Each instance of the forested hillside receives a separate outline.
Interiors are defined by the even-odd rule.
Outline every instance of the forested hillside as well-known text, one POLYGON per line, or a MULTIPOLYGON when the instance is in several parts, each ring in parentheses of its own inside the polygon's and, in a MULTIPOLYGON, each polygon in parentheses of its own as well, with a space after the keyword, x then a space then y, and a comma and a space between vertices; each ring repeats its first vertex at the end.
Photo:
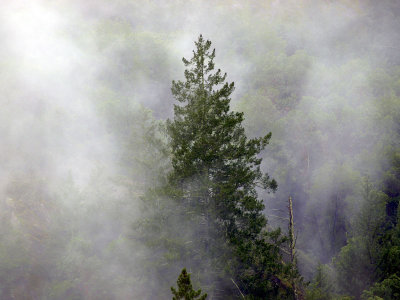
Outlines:
POLYGON ((241 1, 73 0, 19 0, 0 2, 0 102, 0 299, 322 299, 400 300, 400 2, 395 0, 332 0, 241 1))

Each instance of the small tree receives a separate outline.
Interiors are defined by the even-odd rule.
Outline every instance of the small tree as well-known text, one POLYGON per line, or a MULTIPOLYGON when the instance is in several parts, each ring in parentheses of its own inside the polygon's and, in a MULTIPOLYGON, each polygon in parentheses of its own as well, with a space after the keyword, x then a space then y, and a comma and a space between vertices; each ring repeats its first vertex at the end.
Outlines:
POLYGON ((177 291, 174 287, 170 287, 173 295, 173 300, 177 300, 181 299, 188 300, 196 299, 201 300, 205 300, 207 296, 207 294, 201 295, 201 290, 196 290, 198 291, 193 290, 190 278, 190 274, 188 274, 185 268, 184 268, 178 278, 177 283, 178 289, 177 291))

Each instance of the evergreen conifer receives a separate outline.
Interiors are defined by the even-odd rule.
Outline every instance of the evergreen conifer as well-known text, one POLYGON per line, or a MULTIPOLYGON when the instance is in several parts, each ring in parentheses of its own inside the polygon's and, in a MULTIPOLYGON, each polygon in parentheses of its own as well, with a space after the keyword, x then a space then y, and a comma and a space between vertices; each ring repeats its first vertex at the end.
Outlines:
POLYGON ((178 278, 177 283, 178 290, 177 291, 174 287, 170 287, 173 295, 173 300, 178 300, 182 299, 187 300, 193 300, 197 299, 200 300, 204 300, 207 298, 207 294, 205 294, 201 295, 201 290, 196 290, 198 291, 193 290, 192 284, 191 283, 190 274, 188 274, 185 268, 184 268, 178 278))
MULTIPOLYGON (((198 240, 192 244, 193 260, 197 256, 198 267, 206 260, 211 262, 203 272, 210 273, 218 267, 224 269, 225 274, 219 276, 228 279, 231 275, 238 283, 238 288, 248 294, 254 294, 253 299, 265 297, 269 293, 276 293, 282 287, 290 289, 281 278, 282 274, 291 268, 285 268, 280 257, 279 245, 284 242, 279 231, 267 232, 265 228, 267 221, 263 214, 264 206, 262 200, 258 199, 257 187, 273 191, 277 188, 277 183, 260 169, 261 159, 257 156, 269 142, 271 133, 259 138, 248 139, 242 124, 244 119, 243 113, 230 111, 230 97, 234 89, 234 83, 225 82, 227 75, 222 73, 220 69, 214 70, 215 49, 211 51, 211 43, 200 35, 190 60, 183 58, 185 67, 185 81, 172 81, 172 92, 179 104, 174 106, 174 120, 167 120, 167 131, 170 138, 173 169, 169 177, 171 190, 175 190, 174 197, 180 206, 186 208, 191 224, 197 222, 196 226, 202 228, 194 238, 198 240)), ((226 280, 223 285, 230 283, 233 289, 237 292, 230 279, 226 280)))

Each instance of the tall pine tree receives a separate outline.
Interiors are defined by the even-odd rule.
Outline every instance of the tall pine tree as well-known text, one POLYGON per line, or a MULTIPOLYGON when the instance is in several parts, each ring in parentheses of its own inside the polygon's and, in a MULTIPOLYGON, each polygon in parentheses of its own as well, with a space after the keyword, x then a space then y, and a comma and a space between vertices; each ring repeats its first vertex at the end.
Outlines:
POLYGON ((280 257, 278 247, 283 241, 278 232, 266 233, 265 228, 267 221, 263 214, 264 205, 257 195, 256 186, 272 191, 277 188, 276 182, 260 170, 261 159, 256 156, 265 148, 271 137, 271 133, 259 138, 247 139, 242 123, 244 119, 243 113, 230 111, 230 97, 234 89, 234 83, 225 82, 227 75, 214 68, 215 49, 211 51, 211 43, 200 35, 190 60, 183 58, 185 67, 185 81, 172 81, 172 92, 179 104, 174 106, 174 120, 167 121, 167 130, 170 137, 173 169, 169 179, 176 200, 180 206, 185 208, 192 225, 199 229, 195 236, 193 256, 197 257, 198 267, 204 263, 204 257, 210 262, 205 271, 213 274, 212 278, 225 277, 225 283, 219 283, 219 287, 223 286, 226 299, 229 288, 260 297, 264 297, 284 286, 280 277, 284 270, 280 257), (224 274, 218 271, 218 266, 224 269, 224 274), (233 286, 233 276, 238 286, 233 286))

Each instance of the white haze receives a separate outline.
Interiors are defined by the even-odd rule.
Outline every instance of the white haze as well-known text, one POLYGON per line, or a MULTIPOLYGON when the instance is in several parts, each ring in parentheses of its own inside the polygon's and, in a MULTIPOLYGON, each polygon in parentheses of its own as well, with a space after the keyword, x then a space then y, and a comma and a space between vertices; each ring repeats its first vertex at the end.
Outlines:
MULTIPOLYGON (((268 45, 257 44, 257 27, 226 16, 241 13, 242 5, 237 1, 216 4, 212 1, 74 1, 18 0, 0 2, 0 141, 0 197, 6 198, 6 187, 17 178, 30 174, 41 179, 54 194, 59 193, 57 187, 70 180, 76 188, 78 197, 69 196, 62 200, 72 210, 81 210, 82 202, 101 203, 103 208, 111 210, 112 218, 103 210, 88 211, 88 221, 95 219, 102 230, 93 239, 102 243, 126 234, 137 216, 134 210, 127 212, 121 203, 129 202, 130 207, 137 207, 138 197, 121 201, 127 192, 111 180, 121 175, 120 149, 123 143, 119 137, 107 127, 109 120, 104 111, 110 100, 134 110, 139 103, 153 110, 157 119, 165 119, 172 116, 173 99, 170 93, 171 79, 182 79, 181 56, 190 57, 194 41, 200 33, 212 41, 217 52, 216 65, 228 74, 228 81, 234 81, 237 88, 233 97, 234 108, 248 92, 248 78, 257 68, 247 56, 257 51, 274 52, 268 45), (157 32, 148 39, 161 49, 154 60, 148 53, 148 46, 135 39, 135 32, 142 34, 157 32), (237 45, 235 34, 249 35, 248 44, 237 45), (126 68, 144 63, 139 72, 126 68), (117 199, 115 207, 110 207, 109 199, 117 199), (158 69, 158 61, 164 64, 158 69), (108 182, 99 187, 99 182, 108 182)), ((375 175, 375 162, 361 166, 356 162, 341 161, 342 153, 359 153, 370 146, 381 127, 377 122, 374 105, 370 103, 367 94, 351 94, 355 86, 366 87, 371 66, 358 63, 358 49, 335 49, 335 40, 362 16, 352 4, 315 2, 315 11, 302 16, 296 15, 297 1, 270 1, 242 14, 254 14, 257 20, 265 18, 272 40, 276 32, 282 32, 288 47, 297 50, 305 49, 313 56, 302 83, 302 111, 309 111, 314 124, 296 124, 272 135, 279 134, 294 148, 314 146, 295 142, 319 130, 328 132, 329 140, 319 142, 323 146, 318 154, 310 158, 314 167, 324 165, 330 173, 347 163, 355 167, 361 175, 375 175), (358 114, 344 114, 341 132, 334 132, 339 126, 329 126, 330 112, 347 107, 361 106, 358 114), (360 131, 373 130, 358 142, 349 130, 360 131), (276 28, 275 21, 287 18, 287 28, 276 28), (350 78, 342 76, 343 68, 353 68, 350 78)), ((111 278, 115 272, 140 277, 141 268, 135 268, 135 262, 133 257, 123 263, 104 260, 101 271, 111 278)), ((288 195, 279 192, 273 196, 268 196, 267 208, 283 208, 288 195)), ((324 197, 330 190, 315 191, 303 205, 306 212, 310 202, 326 205, 324 197)), ((124 248, 124 255, 143 253, 143 245, 133 243, 124 248)), ((124 295, 141 292, 126 285, 114 293, 116 299, 123 299, 124 295)), ((279 178, 273 171, 279 168, 267 160, 265 166, 272 177, 279 178)), ((310 186, 322 180, 320 174, 311 174, 310 186)), ((290 157, 294 161, 301 161, 305 152, 298 152, 299 157, 290 157)), ((134 180, 141 181, 139 171, 133 170, 134 180)), ((83 223, 76 226, 83 232, 90 232, 83 223)), ((310 250, 321 251, 318 245, 308 245, 310 250)), ((362 56, 370 50, 363 43, 362 56)), ((330 174, 324 174, 324 180, 331 182, 330 174)))
POLYGON ((2 172, 27 171, 32 168, 43 174, 47 180, 51 181, 70 172, 77 183, 82 184, 87 181, 91 170, 98 161, 107 164, 111 163, 110 144, 90 98, 90 93, 99 63, 88 52, 84 52, 71 38, 74 21, 71 11, 59 12, 57 8, 38 1, 14 1, 1 4, 2 54, 2 121, 7 130, 2 133, 2 148, 12 156, 7 158, 2 167, 2 172))

